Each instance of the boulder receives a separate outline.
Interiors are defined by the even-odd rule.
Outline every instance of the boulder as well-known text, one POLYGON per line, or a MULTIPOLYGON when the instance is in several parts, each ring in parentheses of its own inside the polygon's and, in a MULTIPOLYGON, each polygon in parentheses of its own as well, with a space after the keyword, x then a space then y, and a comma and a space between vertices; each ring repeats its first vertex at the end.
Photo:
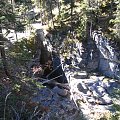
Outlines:
POLYGON ((68 95, 68 91, 66 89, 62 89, 56 86, 56 87, 53 88, 53 92, 58 94, 59 95, 63 97, 66 97, 68 95))

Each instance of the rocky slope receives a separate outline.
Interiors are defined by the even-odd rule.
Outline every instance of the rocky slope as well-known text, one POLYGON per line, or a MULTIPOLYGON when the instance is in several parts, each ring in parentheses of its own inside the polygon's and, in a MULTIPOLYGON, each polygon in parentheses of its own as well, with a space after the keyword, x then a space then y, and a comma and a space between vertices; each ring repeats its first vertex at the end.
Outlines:
MULTIPOLYGON (((72 51, 69 55, 62 57, 64 56, 56 56, 56 54, 52 53, 53 66, 54 70, 51 72, 54 73, 54 71, 57 76, 51 76, 54 78, 49 80, 48 79, 39 79, 39 81, 43 84, 48 86, 39 90, 38 89, 38 93, 32 100, 39 103, 47 108, 47 111, 42 115, 41 120, 76 120, 80 120, 84 119, 91 120, 96 120, 105 119, 109 120, 112 114, 116 112, 117 111, 113 108, 113 104, 119 104, 120 96, 116 97, 115 98, 116 93, 117 92, 115 91, 120 89, 120 81, 114 78, 119 78, 119 66, 119 62, 115 61, 119 61, 113 48, 109 49, 110 45, 106 44, 106 40, 102 39, 102 35, 99 41, 99 36, 96 32, 96 37, 94 33, 94 37, 93 35, 95 41, 91 40, 86 44, 84 44, 77 42, 73 45, 76 51, 72 51), (107 59, 108 58, 107 60, 105 55, 107 49, 108 53, 107 59), (66 79, 68 83, 64 83, 66 79), (118 69, 115 68, 118 67, 118 69), (107 69, 106 71, 104 70, 107 69)), ((51 73, 47 75, 49 76, 51 73)))

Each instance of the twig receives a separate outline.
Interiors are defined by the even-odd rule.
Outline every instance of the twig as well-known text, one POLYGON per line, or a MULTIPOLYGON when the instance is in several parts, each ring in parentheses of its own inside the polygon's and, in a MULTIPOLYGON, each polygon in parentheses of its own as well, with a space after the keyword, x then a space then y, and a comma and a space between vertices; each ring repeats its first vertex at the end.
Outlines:
POLYGON ((60 65, 55 68, 57 69, 55 69, 46 76, 47 78, 59 68, 62 64, 62 62, 60 65))
POLYGON ((26 103, 22 101, 22 106, 20 111, 20 115, 19 115, 21 119, 21 116, 24 109, 25 111, 25 107, 26 103))
POLYGON ((19 112, 18 114, 14 107, 11 106, 11 107, 15 114, 17 118, 15 119, 20 120, 19 112))
POLYGON ((55 80, 55 79, 60 77, 64 75, 62 74, 58 76, 51 79, 49 80, 55 80))
POLYGON ((57 78, 62 77, 60 76, 64 76, 62 75, 64 74, 60 75, 56 77, 49 80, 47 79, 42 79, 44 80, 48 80, 41 83, 43 84, 48 83, 56 79, 57 78))
POLYGON ((36 106, 33 113, 30 117, 29 120, 33 120, 33 118, 39 114, 40 110, 37 111, 38 107, 38 106, 36 106))
POLYGON ((5 103, 4 110, 4 115, 3 120, 7 119, 6 118, 6 106, 7 100, 9 96, 11 93, 12 92, 8 93, 5 99, 5 103))

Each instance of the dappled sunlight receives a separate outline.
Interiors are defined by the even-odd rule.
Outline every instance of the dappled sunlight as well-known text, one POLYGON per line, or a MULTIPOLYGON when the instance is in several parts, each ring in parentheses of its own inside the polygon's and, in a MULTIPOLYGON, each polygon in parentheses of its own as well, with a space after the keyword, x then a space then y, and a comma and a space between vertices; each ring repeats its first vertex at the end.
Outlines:
POLYGON ((0 119, 7 120, 118 120, 120 117, 120 41, 119 30, 120 22, 119 18, 120 14, 119 9, 120 3, 115 0, 74 0, 1 0, 0 5, 0 63, 0 119))

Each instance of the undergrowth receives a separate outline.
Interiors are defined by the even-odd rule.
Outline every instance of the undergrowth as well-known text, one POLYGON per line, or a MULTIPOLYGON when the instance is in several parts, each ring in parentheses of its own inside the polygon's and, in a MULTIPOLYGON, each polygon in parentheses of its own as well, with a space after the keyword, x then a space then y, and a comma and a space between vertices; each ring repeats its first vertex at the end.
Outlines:
POLYGON ((36 83, 38 82, 33 82, 30 78, 29 80, 27 79, 26 81, 24 80, 20 82, 15 82, 6 78, 0 80, 0 113, 0 119, 3 120, 35 120, 41 117, 44 112, 46 112, 46 108, 39 103, 35 102, 32 102, 32 97, 36 94, 37 90, 36 88, 40 87, 39 88, 39 89, 43 87, 42 85, 36 83))

